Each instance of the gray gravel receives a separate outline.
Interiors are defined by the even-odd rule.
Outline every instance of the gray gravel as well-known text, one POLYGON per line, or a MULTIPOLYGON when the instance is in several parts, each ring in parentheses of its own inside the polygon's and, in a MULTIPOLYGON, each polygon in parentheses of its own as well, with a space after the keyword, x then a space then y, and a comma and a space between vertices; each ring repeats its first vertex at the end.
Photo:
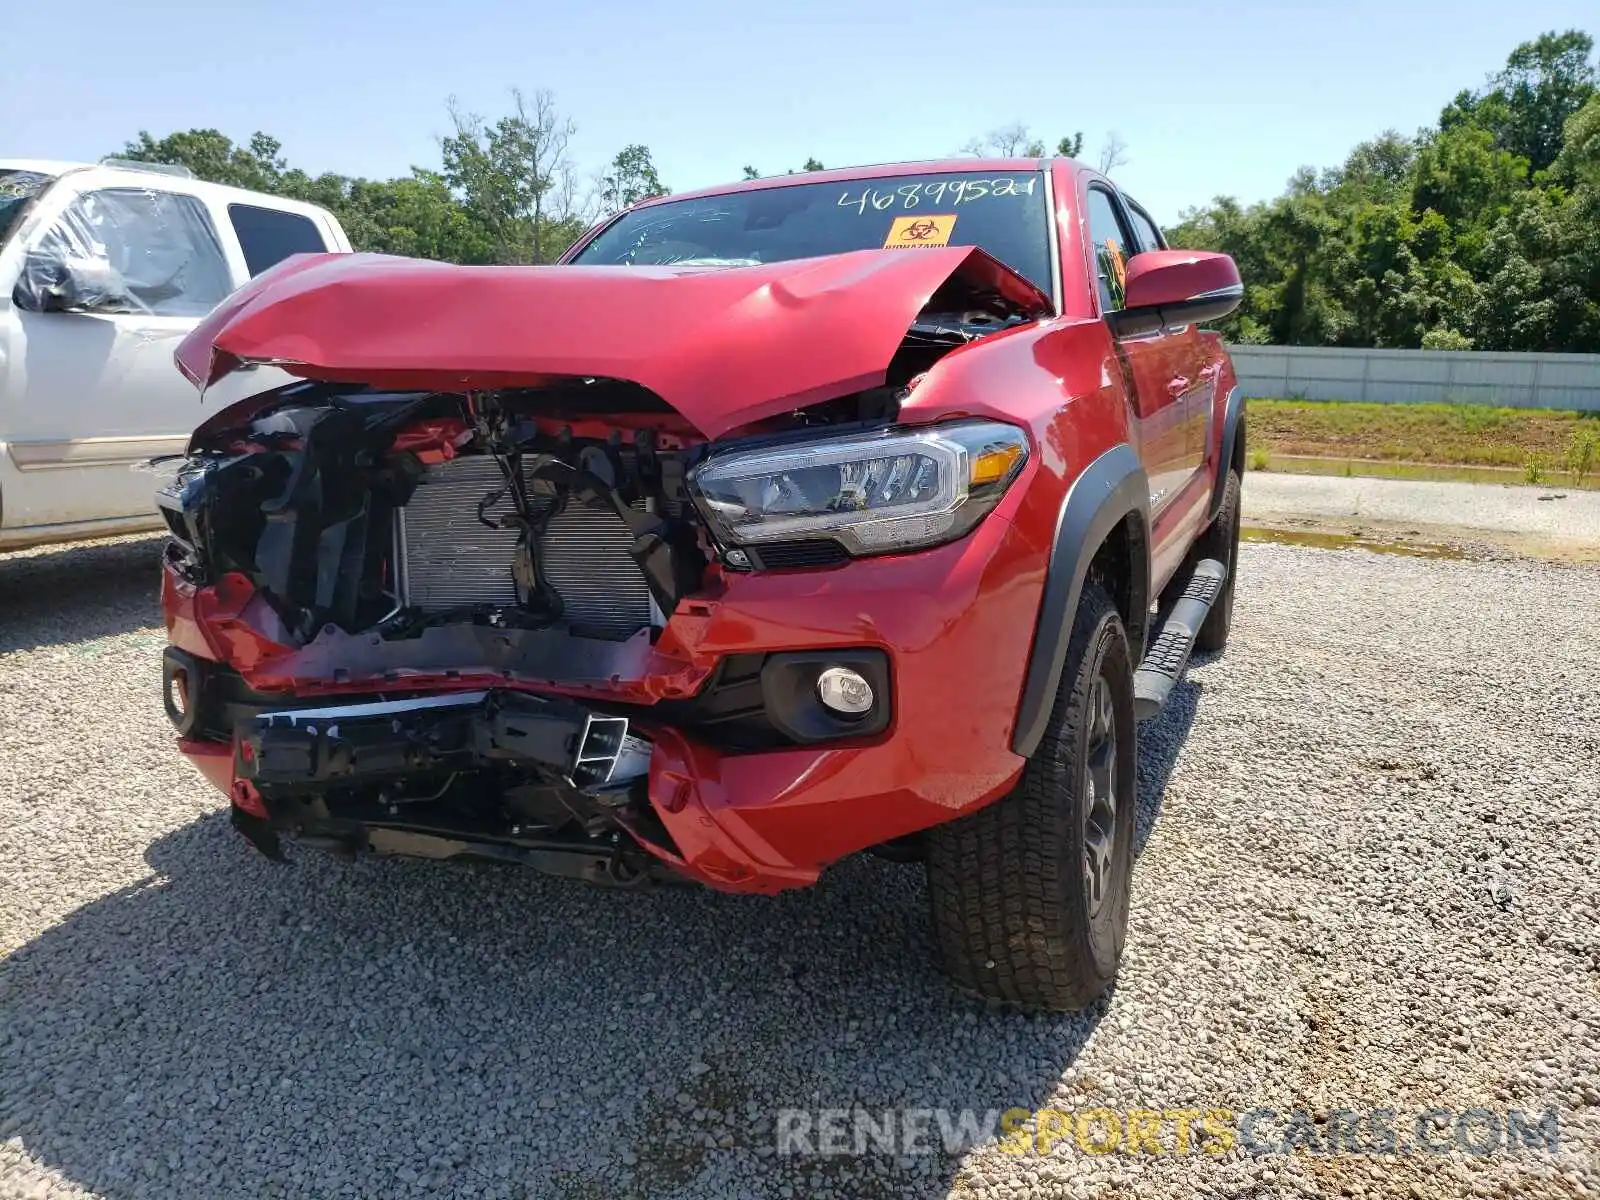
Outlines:
POLYGON ((173 752, 159 705, 153 541, 0 557, 0 1196, 24 1196, 1051 1196, 1593 1196, 1600 1192, 1600 632, 1600 570, 1555 564, 1451 562, 1258 544, 1244 548, 1234 642, 1225 658, 1196 666, 1141 750, 1142 830, 1128 958, 1110 1003, 1070 1019, 989 1015, 950 998, 932 966, 918 869, 852 861, 812 891, 763 901, 678 889, 612 894, 508 870, 388 861, 345 866, 314 853, 275 868, 229 833, 215 797, 173 752), (950 1108, 1394 1108, 1559 1108, 1562 1150, 1466 1155, 1088 1156, 1069 1144, 1050 1157, 1008 1155, 992 1142, 951 1156, 776 1157, 774 1109, 855 1105, 950 1108))

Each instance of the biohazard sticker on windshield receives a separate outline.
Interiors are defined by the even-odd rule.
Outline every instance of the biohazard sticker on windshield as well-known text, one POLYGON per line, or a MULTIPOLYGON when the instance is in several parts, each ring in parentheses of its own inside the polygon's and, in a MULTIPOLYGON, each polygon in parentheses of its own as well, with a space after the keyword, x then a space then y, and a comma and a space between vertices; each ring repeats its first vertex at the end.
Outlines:
POLYGON ((949 245, 957 219, 955 214, 918 214, 895 217, 882 247, 887 248, 944 247, 949 245))

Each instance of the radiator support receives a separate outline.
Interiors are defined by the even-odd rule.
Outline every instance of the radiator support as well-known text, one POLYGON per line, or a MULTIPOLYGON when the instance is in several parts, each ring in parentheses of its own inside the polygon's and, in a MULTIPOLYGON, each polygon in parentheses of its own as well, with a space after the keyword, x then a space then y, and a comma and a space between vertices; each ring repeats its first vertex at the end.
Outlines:
MULTIPOLYGON (((418 484, 408 504, 396 510, 394 529, 398 602, 427 614, 483 606, 511 608, 519 603, 513 567, 519 531, 515 526, 493 529, 478 519, 479 503, 504 485, 499 464, 488 455, 466 455, 432 466, 418 484)), ((562 623, 585 636, 624 640, 642 628, 664 623, 643 573, 630 552, 634 538, 614 511, 538 493, 530 480, 529 492, 536 506, 560 505, 543 524, 534 548, 535 568, 563 601, 562 623)), ((482 512, 487 521, 513 515, 512 499, 506 494, 482 512)))

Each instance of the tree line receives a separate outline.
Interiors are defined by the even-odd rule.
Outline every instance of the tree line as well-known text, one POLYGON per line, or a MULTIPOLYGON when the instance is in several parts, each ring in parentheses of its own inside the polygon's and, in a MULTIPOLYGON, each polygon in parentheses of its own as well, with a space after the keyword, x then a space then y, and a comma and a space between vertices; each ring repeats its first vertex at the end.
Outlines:
MULTIPOLYGON (((1600 351, 1600 73, 1588 33, 1551 32, 1518 46, 1483 86, 1456 94, 1433 124, 1409 136, 1390 130, 1354 148, 1341 166, 1297 171, 1280 197, 1249 205, 1227 196, 1185 213, 1167 235, 1174 246, 1226 251, 1236 259, 1246 283, 1246 302, 1223 328, 1242 342, 1363 347, 1600 351)), ((201 178, 313 201, 335 212, 358 249, 468 263, 551 263, 597 218, 644 198, 669 194, 644 144, 624 146, 601 170, 585 176, 571 154, 578 129, 549 91, 513 92, 508 111, 492 120, 450 104, 438 164, 387 180, 307 172, 289 165, 278 140, 258 132, 243 146, 211 128, 178 132, 158 139, 143 131, 119 156, 186 165, 201 178)), ((1081 131, 1049 144, 1017 121, 967 142, 961 153, 1002 155, 1083 154, 1081 131)), ((1108 173, 1127 162, 1126 143, 1113 131, 1099 150, 1098 166, 1108 173)), ((790 171, 823 169, 814 156, 790 171)))
POLYGON ((1391 130, 1355 147, 1340 167, 1296 172, 1282 196, 1249 206, 1227 196, 1186 212, 1167 236, 1174 246, 1225 251, 1236 259, 1246 284, 1246 304, 1223 328, 1240 342, 1330 346, 1600 352, 1600 79, 1590 35, 1573 30, 1547 33, 1517 47, 1482 87, 1460 91, 1433 124, 1408 137, 1391 130))
POLYGON ((288 164, 279 140, 259 131, 240 146, 216 129, 193 129, 155 138, 143 130, 117 157, 186 166, 199 178, 312 202, 328 208, 340 219, 355 249, 473 264, 551 263, 601 214, 668 191, 659 178, 647 146, 635 144, 621 148, 603 170, 586 179, 570 152, 577 128, 548 89, 526 94, 513 88, 508 112, 492 120, 448 102, 449 132, 440 139, 440 165, 435 168, 413 167, 407 176, 374 180, 331 172, 313 175, 288 164))
MULTIPOLYGON (((512 88, 508 112, 491 120, 448 101, 449 132, 439 139, 441 164, 435 168, 413 167, 407 175, 389 179, 371 179, 330 172, 314 175, 289 164, 278 139, 260 131, 240 145, 216 129, 191 129, 156 138, 144 130, 113 157, 184 166, 201 179, 311 202, 336 214, 355 249, 468 264, 538 264, 554 262, 595 220, 645 199, 669 194, 645 144, 626 145, 599 171, 585 177, 570 151, 578 128, 548 89, 527 94, 512 88)), ((812 156, 800 170, 822 170, 824 165, 812 156)), ((746 165, 744 178, 760 178, 758 168, 746 165)))
MULTIPOLYGON (((260 131, 240 145, 216 129, 191 129, 156 138, 145 130, 115 154, 120 159, 183 165, 201 179, 312 202, 335 213, 356 249, 470 264, 532 264, 553 262, 597 219, 641 200, 669 194, 645 144, 626 145, 598 172, 585 176, 571 153, 578 128, 548 89, 527 94, 512 88, 508 112, 491 120, 448 101, 449 132, 439 139, 440 161, 438 167, 413 167, 408 174, 390 179, 371 179, 330 172, 314 175, 289 164, 278 139, 260 131)), ((960 153, 1042 156, 1046 145, 1017 122, 967 142, 960 153)), ((1074 157, 1082 150, 1082 133, 1059 140, 1054 152, 1074 157)), ((810 157, 787 172, 824 170, 822 161, 810 157)), ((1123 154, 1123 143, 1114 133, 1102 153, 1123 154)), ((763 176, 755 165, 743 166, 745 180, 763 176)))

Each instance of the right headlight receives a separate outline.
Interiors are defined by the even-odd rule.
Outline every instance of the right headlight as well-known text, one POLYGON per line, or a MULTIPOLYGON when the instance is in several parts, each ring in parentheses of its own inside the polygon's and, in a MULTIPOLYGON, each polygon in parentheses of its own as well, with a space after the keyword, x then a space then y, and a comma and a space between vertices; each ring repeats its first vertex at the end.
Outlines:
POLYGON ((1028 443, 1022 429, 998 422, 968 421, 919 429, 902 428, 797 441, 781 447, 714 454, 690 472, 689 487, 723 548, 811 540, 835 540, 854 556, 928 547, 961 536, 995 505, 1027 461, 1028 443))

